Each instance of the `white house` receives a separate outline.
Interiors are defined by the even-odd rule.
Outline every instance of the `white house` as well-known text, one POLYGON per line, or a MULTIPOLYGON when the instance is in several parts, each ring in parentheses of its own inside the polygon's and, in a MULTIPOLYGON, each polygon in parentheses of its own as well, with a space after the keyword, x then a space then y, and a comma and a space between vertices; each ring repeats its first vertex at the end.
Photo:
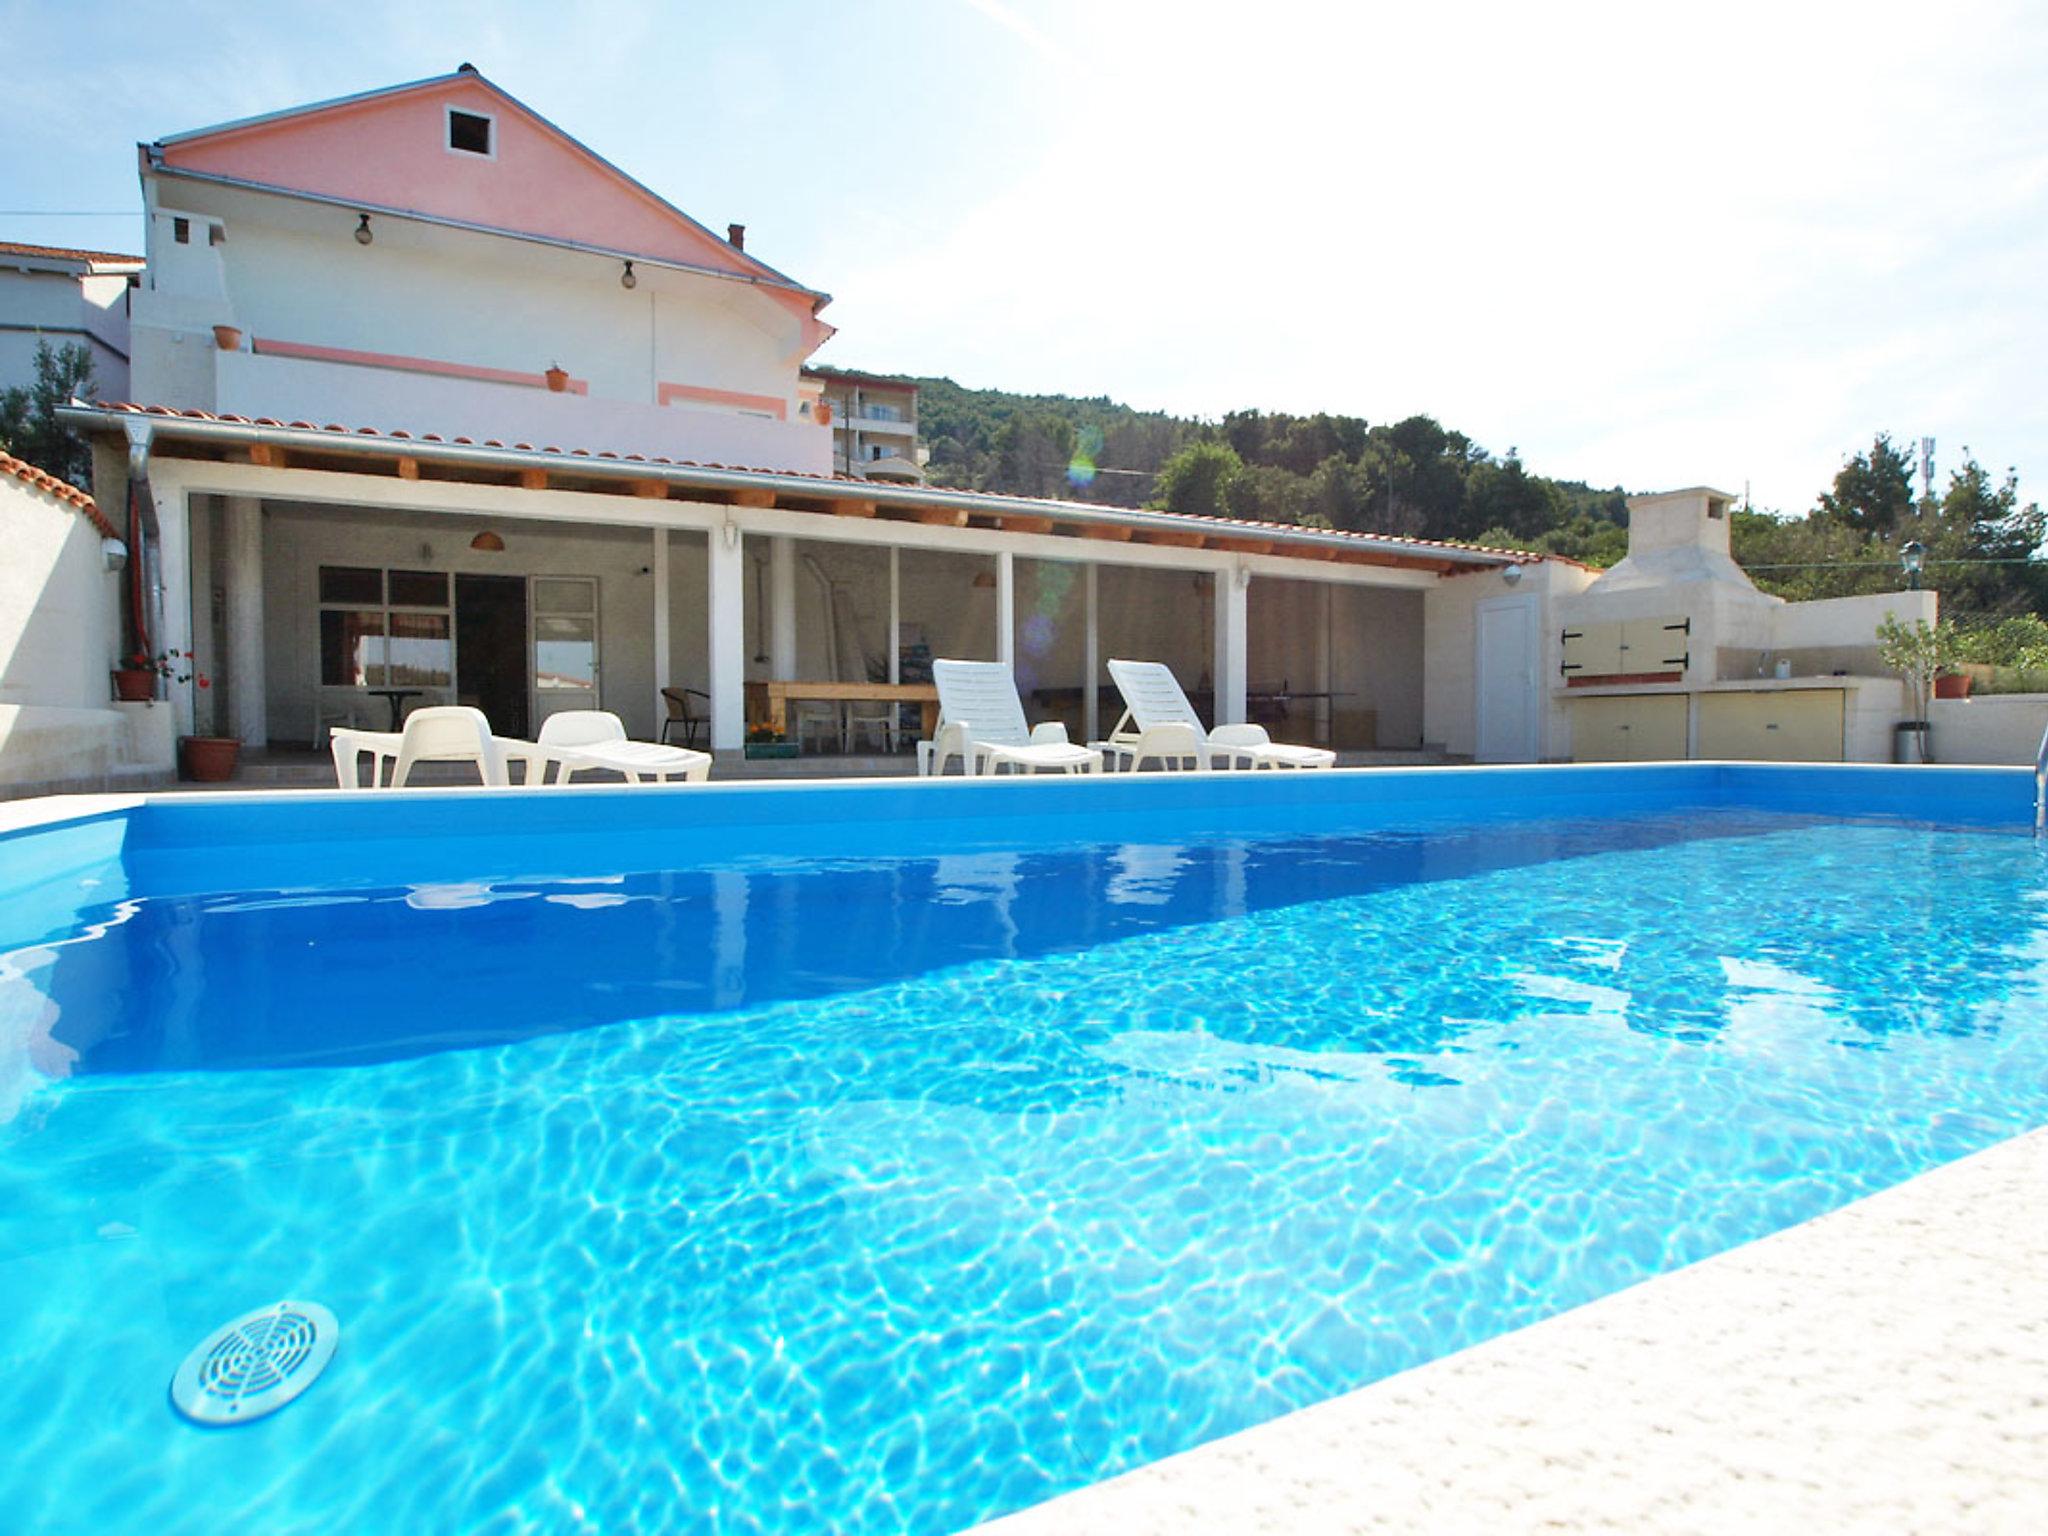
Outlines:
POLYGON ((914 483, 923 481, 923 458, 918 439, 918 389, 913 383, 822 366, 804 370, 804 382, 817 385, 833 436, 833 468, 836 473, 862 478, 914 483))
POLYGON ((57 350, 71 344, 86 348, 99 394, 107 398, 125 398, 129 389, 129 298, 144 264, 140 257, 108 252, 62 248, 0 241, 0 388, 27 385, 33 380, 36 349, 39 342, 57 350))
POLYGON ((712 746, 734 752, 745 731, 747 684, 769 678, 892 681, 935 654, 1012 660, 1033 707, 1091 733, 1105 727, 1102 662, 1119 653, 1166 659, 1224 721, 1264 711, 1294 735, 1350 747, 1434 745, 1513 761, 1559 750, 1539 657, 1549 595, 1581 574, 1568 563, 1441 543, 992 496, 832 475, 833 435, 803 363, 826 336, 825 298, 706 229, 466 67, 450 75, 165 139, 141 149, 149 264, 134 303, 132 397, 69 412, 96 439, 100 504, 124 508, 134 486, 151 645, 195 649, 216 686, 171 691, 181 727, 229 731, 250 742, 310 742, 338 719, 380 723, 396 703, 473 699, 508 733, 532 730, 553 709, 600 704, 653 735, 669 685, 709 693, 712 746))

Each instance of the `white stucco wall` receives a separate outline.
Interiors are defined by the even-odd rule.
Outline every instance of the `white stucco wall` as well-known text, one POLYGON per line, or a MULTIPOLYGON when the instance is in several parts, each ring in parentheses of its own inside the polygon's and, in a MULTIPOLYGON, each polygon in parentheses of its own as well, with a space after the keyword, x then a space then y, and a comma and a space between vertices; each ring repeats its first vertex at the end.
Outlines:
POLYGON ((541 443, 819 473, 830 470, 830 432, 798 416, 802 328, 789 310, 748 285, 651 268, 627 291, 607 259, 476 234, 385 220, 367 247, 330 228, 306 228, 308 214, 285 199, 244 196, 226 214, 164 208, 151 220, 151 271, 135 305, 135 392, 142 400, 242 414, 541 443), (552 396, 540 388, 281 355, 215 354, 213 325, 237 326, 250 346, 259 340, 536 376, 556 364, 587 386, 587 394, 552 396), (745 397, 660 399, 663 383, 745 397), (170 232, 175 218, 186 217, 191 238, 179 245, 170 232))
POLYGON ((1559 612, 1599 574, 1561 561, 1547 560, 1520 567, 1521 581, 1510 587, 1500 572, 1482 572, 1446 577, 1424 595, 1423 733, 1426 744, 1454 755, 1471 755, 1477 746, 1477 606, 1483 601, 1515 592, 1536 596, 1541 650, 1535 683, 1539 693, 1541 759, 1551 761, 1566 759, 1570 752, 1569 718, 1556 688, 1561 655, 1559 612))
POLYGON ((1933 759, 1948 764, 2033 765, 2048 724, 2048 695, 2040 694, 1983 695, 1963 700, 1933 700, 1930 709, 1933 759))
POLYGON ((0 388, 28 385, 34 378, 34 356, 39 339, 56 351, 69 343, 86 345, 93 363, 96 394, 105 399, 126 399, 129 380, 127 300, 127 278, 114 276, 77 276, 67 273, 0 268, 0 388))
POLYGON ((8 475, 0 474, 0 649, 0 794, 102 789, 169 775, 171 744, 169 708, 113 704, 110 673, 120 658, 121 577, 105 570, 100 532, 80 511, 8 475))
POLYGON ((101 553, 102 536, 82 512, 9 475, 0 474, 0 641, 0 703, 98 709, 111 701, 110 671, 118 659, 120 578, 106 570, 101 553))

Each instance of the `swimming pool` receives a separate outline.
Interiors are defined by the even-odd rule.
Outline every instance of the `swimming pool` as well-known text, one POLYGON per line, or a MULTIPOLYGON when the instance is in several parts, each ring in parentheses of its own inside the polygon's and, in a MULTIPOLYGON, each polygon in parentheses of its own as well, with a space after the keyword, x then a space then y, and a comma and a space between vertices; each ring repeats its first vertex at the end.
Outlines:
POLYGON ((1697 766, 1025 785, 849 786, 718 792, 155 799, 0 842, 0 1432, 0 1504, 24 1530, 811 1530, 947 1532, 1389 1374, 1841 1204, 2048 1120, 2048 864, 2030 837, 2027 776, 1992 770, 1780 770, 1697 766), (174 1417, 164 1387, 184 1350, 222 1319, 285 1294, 325 1302, 346 1330, 333 1366, 302 1401, 258 1426, 208 1433, 174 1417))

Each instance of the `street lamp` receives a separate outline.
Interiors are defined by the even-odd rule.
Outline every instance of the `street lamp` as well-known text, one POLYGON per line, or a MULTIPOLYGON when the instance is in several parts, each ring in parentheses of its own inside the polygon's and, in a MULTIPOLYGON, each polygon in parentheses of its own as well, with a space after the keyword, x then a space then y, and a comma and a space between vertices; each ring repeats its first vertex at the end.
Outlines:
POLYGON ((1900 562, 1906 578, 1909 590, 1919 590, 1926 556, 1926 546, 1918 540, 1912 540, 1903 545, 1899 552, 1900 562))

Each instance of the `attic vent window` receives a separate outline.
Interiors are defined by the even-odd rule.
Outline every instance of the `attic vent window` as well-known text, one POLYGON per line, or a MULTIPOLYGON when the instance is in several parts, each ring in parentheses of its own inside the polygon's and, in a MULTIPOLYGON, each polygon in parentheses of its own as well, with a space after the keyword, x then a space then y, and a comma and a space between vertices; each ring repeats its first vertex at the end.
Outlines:
POLYGON ((493 127, 492 119, 486 116, 450 108, 447 115, 448 129, 448 146, 449 150, 488 157, 493 155, 492 131, 493 127))
POLYGON ((187 244, 190 240, 190 220, 184 217, 174 217, 172 221, 174 243, 187 244))

